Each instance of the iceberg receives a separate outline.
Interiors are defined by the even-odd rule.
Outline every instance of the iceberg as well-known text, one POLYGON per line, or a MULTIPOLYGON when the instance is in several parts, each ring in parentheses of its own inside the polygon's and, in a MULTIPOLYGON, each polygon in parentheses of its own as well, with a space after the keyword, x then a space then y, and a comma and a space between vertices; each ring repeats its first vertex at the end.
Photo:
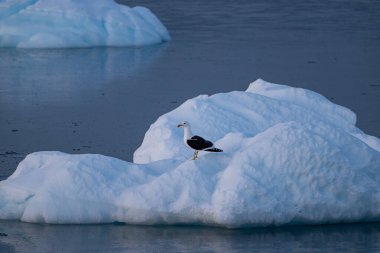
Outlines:
POLYGON ((251 84, 246 91, 236 91, 209 96, 203 95, 188 100, 172 111, 159 117, 148 130, 141 145, 134 153, 134 163, 95 154, 72 155, 56 151, 37 152, 28 155, 9 178, 0 182, 0 219, 10 219, 40 223, 98 223, 121 222, 129 224, 190 224, 226 227, 230 228, 373 221, 380 221, 380 140, 376 137, 367 135, 356 127, 356 115, 347 108, 334 104, 321 95, 309 90, 271 83, 259 79, 251 84), (200 152, 198 159, 191 160, 193 152, 183 144, 183 131, 175 126, 183 120, 190 122, 194 133, 208 138, 225 151, 221 153, 200 152))
POLYGON ((83 47, 110 46, 141 46, 159 43, 170 40, 170 36, 166 28, 159 20, 149 9, 142 7, 137 7, 131 8, 124 5, 118 4, 112 0, 83 0, 79 1, 63 0, 0 0, 0 47, 39 48, 60 48, 83 47))

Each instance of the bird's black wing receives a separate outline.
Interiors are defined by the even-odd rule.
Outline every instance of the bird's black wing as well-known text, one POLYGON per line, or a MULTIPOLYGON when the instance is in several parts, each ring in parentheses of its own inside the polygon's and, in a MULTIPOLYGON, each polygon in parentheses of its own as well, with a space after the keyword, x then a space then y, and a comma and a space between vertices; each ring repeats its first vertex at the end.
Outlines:
POLYGON ((213 146, 213 143, 199 136, 194 136, 192 137, 186 141, 188 145, 192 148, 196 150, 203 150, 207 148, 209 148, 213 146))

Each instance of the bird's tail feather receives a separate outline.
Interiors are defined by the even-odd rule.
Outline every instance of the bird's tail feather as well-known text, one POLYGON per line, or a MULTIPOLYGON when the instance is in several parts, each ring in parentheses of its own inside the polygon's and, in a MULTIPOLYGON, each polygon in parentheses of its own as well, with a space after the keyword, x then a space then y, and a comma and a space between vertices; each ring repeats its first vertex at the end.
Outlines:
POLYGON ((216 152, 223 152, 223 150, 216 148, 208 148, 210 149, 206 149, 203 151, 216 152))

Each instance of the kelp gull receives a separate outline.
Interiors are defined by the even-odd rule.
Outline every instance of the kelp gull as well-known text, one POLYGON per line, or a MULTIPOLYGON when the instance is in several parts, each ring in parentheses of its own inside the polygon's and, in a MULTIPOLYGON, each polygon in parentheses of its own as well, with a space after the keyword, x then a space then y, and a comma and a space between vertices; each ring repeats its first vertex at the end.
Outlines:
POLYGON ((185 121, 181 123, 176 127, 182 127, 184 130, 184 141, 185 145, 194 150, 194 154, 193 159, 194 161, 196 159, 199 151, 218 152, 223 152, 223 150, 214 147, 214 145, 211 141, 205 140, 205 139, 201 137, 196 135, 192 135, 190 124, 185 121))

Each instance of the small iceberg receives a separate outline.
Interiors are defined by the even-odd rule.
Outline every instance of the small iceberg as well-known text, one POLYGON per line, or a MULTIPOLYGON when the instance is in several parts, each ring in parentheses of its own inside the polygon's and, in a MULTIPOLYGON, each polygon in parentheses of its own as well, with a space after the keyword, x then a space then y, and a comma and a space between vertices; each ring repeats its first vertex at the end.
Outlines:
POLYGON ((347 108, 334 104, 321 95, 309 90, 257 80, 250 85, 246 91, 236 91, 209 96, 203 95, 188 100, 174 110, 158 118, 147 132, 141 145, 134 153, 134 163, 95 154, 72 155, 54 151, 32 153, 25 158, 10 177, 0 183, 0 218, 42 223, 97 223, 124 222, 130 224, 191 224, 230 227, 229 228, 372 221, 380 221, 380 139, 367 135, 355 126, 357 116, 347 108), (225 152, 217 153, 200 152, 197 160, 191 160, 194 152, 183 144, 183 131, 177 128, 177 124, 185 120, 191 123, 194 134, 206 136, 225 152))
POLYGON ((84 47, 111 46, 141 46, 161 43, 170 40, 168 31, 155 15, 149 9, 142 7, 137 7, 131 8, 124 5, 118 4, 112 0, 82 0, 78 1, 64 0, 0 0, 0 47, 39 48, 61 48, 84 47))

